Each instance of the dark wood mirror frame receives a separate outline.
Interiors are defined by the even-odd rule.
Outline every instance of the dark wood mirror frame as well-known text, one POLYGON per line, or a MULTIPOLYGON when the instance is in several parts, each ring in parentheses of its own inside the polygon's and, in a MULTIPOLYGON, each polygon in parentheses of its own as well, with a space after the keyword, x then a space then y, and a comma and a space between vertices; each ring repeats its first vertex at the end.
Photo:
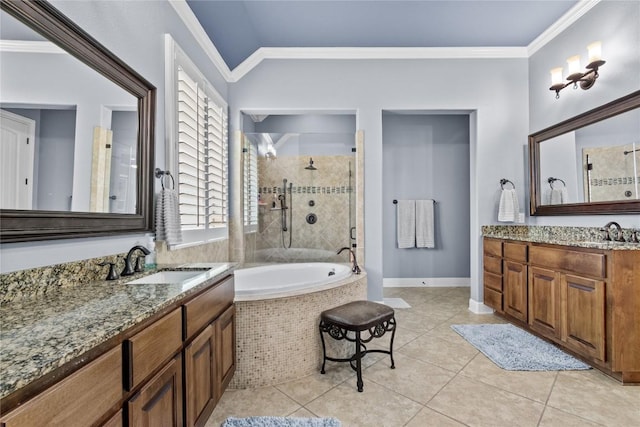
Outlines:
POLYGON ((0 210, 0 242, 4 243, 119 234, 133 232, 146 232, 152 230, 153 223, 152 218, 153 190, 154 130, 156 88, 46 1, 0 0, 0 8, 27 25, 133 95, 138 98, 138 111, 139 123, 137 148, 138 154, 136 214, 120 214, 77 212, 9 210, 0 210))
POLYGON ((628 95, 535 133, 530 135, 528 139, 529 149, 530 191, 530 214, 539 216, 546 215, 587 215, 610 214, 640 214, 640 200, 598 202, 555 205, 541 205, 542 189, 540 185, 540 143, 560 135, 634 109, 640 108, 640 90, 628 95))

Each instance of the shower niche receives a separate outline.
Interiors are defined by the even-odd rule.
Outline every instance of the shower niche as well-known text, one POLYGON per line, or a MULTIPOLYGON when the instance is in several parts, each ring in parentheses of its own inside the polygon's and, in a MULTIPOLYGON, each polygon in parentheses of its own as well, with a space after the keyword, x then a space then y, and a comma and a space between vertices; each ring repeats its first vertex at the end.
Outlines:
POLYGON ((245 261, 251 263, 330 262, 344 262, 343 256, 337 256, 337 249, 355 244, 355 131, 349 132, 247 132, 243 134, 245 210, 245 261))

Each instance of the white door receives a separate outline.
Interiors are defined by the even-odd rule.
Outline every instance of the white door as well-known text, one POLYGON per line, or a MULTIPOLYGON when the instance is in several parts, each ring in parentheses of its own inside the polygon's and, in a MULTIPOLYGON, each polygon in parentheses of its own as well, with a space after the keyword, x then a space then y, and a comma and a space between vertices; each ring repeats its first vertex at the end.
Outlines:
POLYGON ((28 210, 32 208, 33 177, 35 131, 35 121, 25 117, 0 109, 0 209, 15 209, 28 210))

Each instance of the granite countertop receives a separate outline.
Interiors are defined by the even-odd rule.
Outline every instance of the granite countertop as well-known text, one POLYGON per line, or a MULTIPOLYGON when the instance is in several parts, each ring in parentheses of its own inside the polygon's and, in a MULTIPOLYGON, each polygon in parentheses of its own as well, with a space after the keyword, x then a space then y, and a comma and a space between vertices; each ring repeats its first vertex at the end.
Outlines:
POLYGON ((602 233, 599 228, 589 227, 534 226, 518 225, 520 226, 504 225, 482 226, 482 236, 486 237, 518 241, 536 243, 543 243, 586 248, 610 250, 640 250, 640 243, 631 242, 631 234, 632 230, 623 230, 623 234, 625 238, 626 242, 604 241, 602 237, 602 233))
MULTIPOLYGON (((17 300, 0 307, 1 330, 0 341, 0 399, 4 397, 133 326, 183 298, 195 293, 227 275, 237 266, 233 263, 216 263, 206 265, 211 268, 203 272, 202 281, 193 281, 182 284, 144 284, 128 285, 127 281, 154 273, 157 269, 116 281, 100 281, 59 289, 36 297, 17 300)), ((202 266, 183 266, 184 268, 203 268, 202 266)))

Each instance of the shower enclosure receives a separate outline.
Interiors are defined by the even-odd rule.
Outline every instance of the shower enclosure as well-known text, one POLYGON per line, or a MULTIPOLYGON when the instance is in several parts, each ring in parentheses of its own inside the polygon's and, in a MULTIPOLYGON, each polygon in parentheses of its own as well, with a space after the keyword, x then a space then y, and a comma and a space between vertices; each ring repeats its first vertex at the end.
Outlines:
MULTIPOLYGON (((251 191, 246 182, 252 178, 246 173, 253 168, 247 161, 255 153, 255 196, 258 200, 256 227, 249 233, 245 232, 245 262, 321 262, 325 261, 344 262, 344 256, 336 254, 339 248, 355 244, 355 149, 355 135, 342 133, 245 133, 245 191, 251 191)), ((251 208, 252 200, 245 198, 245 210, 251 208)))

